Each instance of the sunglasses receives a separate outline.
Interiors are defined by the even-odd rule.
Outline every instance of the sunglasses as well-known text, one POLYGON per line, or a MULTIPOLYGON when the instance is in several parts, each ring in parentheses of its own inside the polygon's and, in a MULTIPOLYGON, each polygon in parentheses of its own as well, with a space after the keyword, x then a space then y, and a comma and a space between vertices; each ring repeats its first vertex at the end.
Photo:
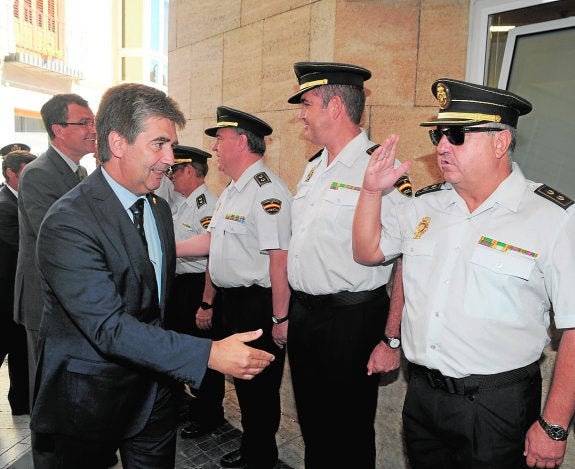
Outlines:
POLYGON ((437 146, 439 143, 443 135, 445 135, 450 143, 457 146, 462 145, 464 142, 466 133, 498 132, 504 130, 500 128, 486 127, 464 127, 454 126, 428 131, 433 145, 437 146))

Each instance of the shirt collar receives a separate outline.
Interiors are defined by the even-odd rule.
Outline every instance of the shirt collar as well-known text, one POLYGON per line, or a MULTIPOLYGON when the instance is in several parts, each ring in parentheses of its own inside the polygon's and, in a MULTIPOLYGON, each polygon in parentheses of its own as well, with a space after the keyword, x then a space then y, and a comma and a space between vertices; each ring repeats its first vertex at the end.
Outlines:
POLYGON ((75 174, 77 168, 80 166, 68 157, 60 150, 55 146, 51 145, 51 146, 62 158, 68 165, 75 174))
POLYGON ((239 193, 243 190, 251 179, 258 173, 266 170, 262 157, 256 161, 245 170, 237 181, 231 183, 231 186, 235 188, 239 193))
POLYGON ((102 166, 102 173, 104 177, 110 186, 113 191, 120 201, 123 207, 126 211, 135 203, 137 199, 142 198, 146 198, 141 196, 137 196, 121 185, 114 180, 106 171, 102 166))

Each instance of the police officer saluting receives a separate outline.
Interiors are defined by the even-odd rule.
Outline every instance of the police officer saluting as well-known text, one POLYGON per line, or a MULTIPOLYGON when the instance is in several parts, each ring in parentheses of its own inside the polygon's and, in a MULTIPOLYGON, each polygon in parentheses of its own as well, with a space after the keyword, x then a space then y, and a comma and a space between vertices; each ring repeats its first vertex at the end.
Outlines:
POLYGON ((353 231, 355 257, 363 263, 378 263, 402 253, 405 301, 402 323, 402 345, 410 364, 410 377, 403 412, 403 423, 409 460, 413 469, 489 468, 508 469, 531 467, 554 467, 562 464, 569 425, 575 408, 575 381, 572 367, 575 356, 575 317, 572 311, 575 276, 575 207, 573 201, 547 186, 527 180, 516 163, 512 162, 519 116, 530 113, 532 106, 526 99, 504 90, 446 78, 435 81, 431 89, 439 104, 438 118, 423 123, 437 149, 437 161, 446 182, 422 189, 401 212, 381 211, 381 194, 389 191, 396 179, 410 167, 409 161, 393 169, 397 137, 392 135, 373 155, 365 175, 353 231), (549 340, 547 332, 551 307, 557 327, 565 329, 559 347, 552 386, 541 414, 541 376, 537 362, 549 340))

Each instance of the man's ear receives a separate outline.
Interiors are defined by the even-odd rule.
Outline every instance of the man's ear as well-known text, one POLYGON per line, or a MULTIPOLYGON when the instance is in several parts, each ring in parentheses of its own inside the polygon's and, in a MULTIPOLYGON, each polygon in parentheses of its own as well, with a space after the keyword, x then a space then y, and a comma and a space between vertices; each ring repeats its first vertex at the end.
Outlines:
POLYGON ((503 156, 507 154, 509 147, 511 143, 511 132, 507 130, 501 131, 496 133, 497 137, 495 143, 496 150, 496 154, 497 158, 501 158, 503 156))
POLYGON ((125 137, 116 131, 111 131, 108 137, 108 144, 112 155, 118 158, 122 157, 125 149, 126 141, 125 137))

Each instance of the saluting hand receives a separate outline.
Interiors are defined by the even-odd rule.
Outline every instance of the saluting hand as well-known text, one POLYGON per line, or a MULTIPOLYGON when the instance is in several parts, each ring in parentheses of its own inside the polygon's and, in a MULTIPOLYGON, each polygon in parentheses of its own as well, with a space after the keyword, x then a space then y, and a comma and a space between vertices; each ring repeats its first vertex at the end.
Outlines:
POLYGON ((371 193, 387 193, 398 179, 410 169, 411 165, 410 161, 405 162, 396 168, 394 168, 396 149, 399 138, 397 135, 392 134, 372 154, 364 176, 363 187, 364 191, 371 193))

